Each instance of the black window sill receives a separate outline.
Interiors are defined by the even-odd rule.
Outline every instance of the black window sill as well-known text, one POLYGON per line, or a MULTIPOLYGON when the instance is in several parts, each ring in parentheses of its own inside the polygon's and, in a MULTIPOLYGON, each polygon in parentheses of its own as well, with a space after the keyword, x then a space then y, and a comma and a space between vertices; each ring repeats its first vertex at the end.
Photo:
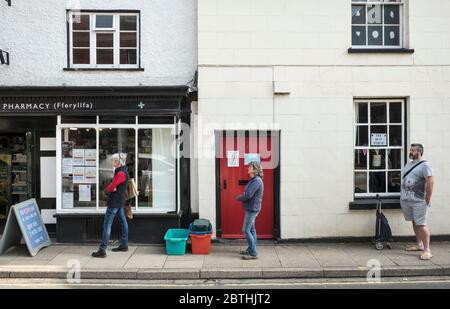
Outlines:
MULTIPOLYGON (((362 198, 360 199, 356 199, 352 202, 349 203, 349 206, 350 210, 372 210, 376 209, 377 205, 377 199, 373 198, 362 198)), ((381 200, 382 204, 381 206, 382 210, 391 209, 401 209, 400 203, 400 199, 398 198, 382 198, 381 200)))
POLYGON ((144 68, 63 68, 63 71, 140 71, 138 72, 144 71, 144 68))
POLYGON ((348 51, 349 54, 357 53, 374 54, 378 53, 378 54, 382 53, 383 54, 387 53, 400 54, 410 54, 414 53, 415 49, 397 48, 349 48, 348 51))
MULTIPOLYGON (((182 214, 180 213, 138 213, 134 212, 133 215, 134 218, 180 218, 182 214)), ((83 218, 90 217, 88 218, 97 217, 104 217, 105 214, 99 213, 60 213, 58 214, 54 214, 53 217, 58 218, 83 218)))

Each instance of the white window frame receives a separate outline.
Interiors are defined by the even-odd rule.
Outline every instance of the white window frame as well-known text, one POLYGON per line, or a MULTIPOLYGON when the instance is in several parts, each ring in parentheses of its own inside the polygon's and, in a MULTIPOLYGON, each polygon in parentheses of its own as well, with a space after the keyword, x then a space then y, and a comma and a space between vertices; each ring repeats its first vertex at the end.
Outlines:
POLYGON ((405 118, 406 104, 406 99, 389 99, 354 99, 354 123, 353 152, 353 159, 352 163, 353 169, 353 193, 355 198, 368 197, 374 197, 378 194, 381 197, 399 197, 401 192, 387 192, 388 174, 389 171, 396 172, 401 172, 401 170, 405 164, 406 130, 406 122, 405 118), (370 126, 387 126, 387 137, 389 142, 390 125, 401 125, 402 139, 402 146, 395 146, 377 147, 371 146, 370 131, 370 126), (386 186, 386 193, 373 193, 369 192, 370 188, 369 181, 370 183, 370 172, 385 172, 386 176, 385 182, 386 186), (371 123, 370 104, 373 103, 387 103, 387 123, 371 123), (375 149, 386 150, 385 159, 385 169, 370 169, 370 151, 375 149), (397 149, 401 151, 401 156, 400 169, 389 169, 387 162, 388 158, 387 150, 391 149, 397 149), (391 103, 402 103, 402 108, 401 123, 390 123, 390 113, 389 104, 391 103), (366 181, 367 193, 355 193, 355 172, 366 172, 366 181), (368 125, 368 146, 356 146, 357 130, 356 130, 358 126, 365 126, 368 125), (355 150, 368 150, 366 166, 364 170, 355 168, 355 150), (358 110, 357 107, 359 103, 368 103, 368 123, 357 123, 357 114, 358 110))
POLYGON ((358 5, 366 7, 365 13, 366 17, 365 25, 361 24, 354 24, 351 21, 351 39, 352 49, 401 49, 405 48, 406 24, 406 20, 405 16, 406 12, 406 0, 400 0, 400 2, 386 2, 382 0, 378 1, 374 1, 360 2, 351 0, 351 19, 352 17, 352 9, 353 5, 358 5), (381 26, 383 30, 383 45, 369 45, 369 29, 367 9, 367 5, 399 5, 399 33, 400 37, 398 46, 389 45, 385 45, 385 36, 384 34, 385 26, 397 26, 395 25, 386 25, 384 22, 384 10, 382 10, 382 16, 383 22, 379 25, 374 26, 381 26), (365 26, 366 30, 366 45, 353 45, 353 26, 365 26))
MULTIPOLYGON (((177 138, 180 134, 180 130, 179 123, 169 124, 139 124, 137 115, 135 124, 100 124, 98 115, 96 123, 89 124, 61 123, 61 116, 57 116, 56 136, 57 144, 56 155, 57 159, 56 174, 57 172, 56 190, 57 194, 56 199, 56 210, 57 214, 102 214, 106 212, 106 207, 99 207, 99 174, 98 161, 97 164, 96 201, 96 207, 92 207, 64 209, 62 206, 62 165, 62 129, 72 128, 83 129, 92 129, 96 130, 96 143, 97 157, 98 159, 99 129, 117 128, 118 129, 135 129, 135 173, 138 173, 138 130, 147 129, 159 129, 164 128, 171 129, 175 133, 173 142, 176 147, 176 155, 175 162, 177 165, 175 179, 175 195, 174 197, 176 213, 179 213, 180 207, 180 142, 177 138)), ((151 209, 144 207, 139 208, 138 199, 136 196, 135 203, 134 212, 144 214, 166 214, 175 210, 171 208, 163 209, 151 209)), ((139 188, 139 177, 135 177, 136 184, 139 188)))
MULTIPOLYGON (((103 12, 99 13, 95 12, 88 12, 68 11, 69 29, 69 36, 68 40, 69 50, 69 62, 70 68, 79 69, 136 69, 140 68, 140 13, 135 12, 131 13, 127 12, 103 12), (89 34, 90 32, 90 64, 73 64, 73 15, 89 15, 90 25, 89 34), (97 64, 97 33, 114 33, 113 50, 114 56, 113 54, 114 64, 97 64), (136 32, 136 48, 132 47, 128 48, 120 48, 120 16, 136 16, 136 31, 121 31, 124 32, 136 32), (136 49, 136 64, 120 64, 120 53, 121 49, 136 49), (95 28, 96 16, 99 15, 113 15, 113 29, 105 28, 95 28)), ((112 49, 107 47, 98 49, 112 49)))

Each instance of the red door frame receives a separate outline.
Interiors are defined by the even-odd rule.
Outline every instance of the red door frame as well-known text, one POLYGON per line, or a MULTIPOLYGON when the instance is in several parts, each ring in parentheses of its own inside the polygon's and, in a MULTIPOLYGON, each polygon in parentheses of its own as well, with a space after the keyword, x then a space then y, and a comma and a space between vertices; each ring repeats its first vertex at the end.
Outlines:
POLYGON ((281 158, 280 154, 281 136, 280 131, 215 131, 216 159, 216 200, 216 234, 218 238, 222 237, 221 198, 221 188, 220 157, 220 150, 223 143, 223 139, 227 134, 234 134, 229 136, 243 136, 247 137, 252 136, 258 136, 261 134, 272 137, 272 149, 278 152, 278 166, 274 169, 273 208, 273 236, 271 239, 280 239, 280 164, 281 166, 280 158, 281 158))

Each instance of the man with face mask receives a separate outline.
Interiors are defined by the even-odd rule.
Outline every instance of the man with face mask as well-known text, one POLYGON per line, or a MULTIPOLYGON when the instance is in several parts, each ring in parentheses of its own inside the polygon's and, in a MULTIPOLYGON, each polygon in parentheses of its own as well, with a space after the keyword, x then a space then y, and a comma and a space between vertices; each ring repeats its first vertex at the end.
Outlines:
POLYGON ((433 190, 433 174, 432 169, 429 163, 422 159, 424 149, 421 144, 411 144, 409 157, 412 161, 408 162, 402 171, 401 196, 400 202, 405 219, 413 222, 413 227, 416 238, 416 244, 406 249, 408 251, 423 251, 423 254, 419 258, 423 260, 430 260, 432 256, 430 248, 430 233, 427 224, 427 216, 428 210, 431 205, 431 198, 433 190))

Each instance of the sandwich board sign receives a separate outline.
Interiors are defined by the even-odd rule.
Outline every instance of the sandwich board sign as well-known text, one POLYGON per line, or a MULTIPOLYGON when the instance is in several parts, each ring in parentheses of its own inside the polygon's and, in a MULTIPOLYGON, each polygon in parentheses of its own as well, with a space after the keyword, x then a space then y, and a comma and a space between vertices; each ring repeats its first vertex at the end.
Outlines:
POLYGON ((7 250, 13 246, 20 244, 23 237, 31 257, 34 256, 43 248, 52 245, 44 224, 37 204, 35 199, 29 199, 29 200, 13 205, 8 215, 7 222, 4 230, 3 237, 0 243, 0 255, 4 254, 7 250))

